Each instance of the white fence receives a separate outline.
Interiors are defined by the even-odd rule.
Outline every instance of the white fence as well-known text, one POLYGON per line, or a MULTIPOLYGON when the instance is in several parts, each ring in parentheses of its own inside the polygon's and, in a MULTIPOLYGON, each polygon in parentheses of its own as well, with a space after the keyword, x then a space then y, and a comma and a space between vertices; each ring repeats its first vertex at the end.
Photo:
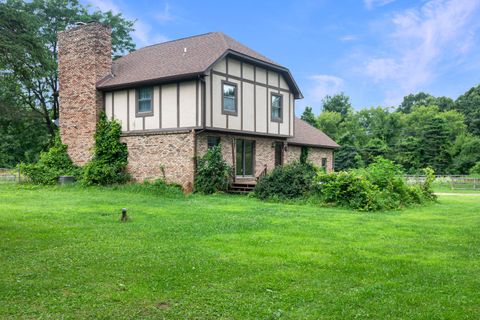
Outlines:
MULTIPOLYGON (((434 184, 437 185, 451 188, 453 190, 480 190, 480 178, 478 178, 462 175, 437 175, 434 184)), ((405 177, 408 183, 421 183, 425 180, 425 176, 417 176, 407 175, 405 177)))
POLYGON ((0 183, 3 182, 21 182, 22 180, 21 174, 20 173, 20 169, 12 169, 0 168, 0 183))

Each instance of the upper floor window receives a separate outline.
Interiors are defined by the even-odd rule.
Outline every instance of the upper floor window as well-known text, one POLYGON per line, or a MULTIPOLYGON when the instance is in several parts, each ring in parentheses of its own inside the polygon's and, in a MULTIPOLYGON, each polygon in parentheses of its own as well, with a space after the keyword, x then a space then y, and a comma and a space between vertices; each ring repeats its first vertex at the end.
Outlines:
POLYGON ((237 115, 237 88, 236 84, 224 81, 222 81, 222 113, 232 115, 237 115))
POLYGON ((272 93, 271 98, 271 117, 272 121, 282 122, 283 118, 283 99, 282 95, 272 93))
POLYGON ((153 88, 151 87, 142 87, 137 90, 137 113, 143 115, 148 114, 152 114, 153 112, 153 88))

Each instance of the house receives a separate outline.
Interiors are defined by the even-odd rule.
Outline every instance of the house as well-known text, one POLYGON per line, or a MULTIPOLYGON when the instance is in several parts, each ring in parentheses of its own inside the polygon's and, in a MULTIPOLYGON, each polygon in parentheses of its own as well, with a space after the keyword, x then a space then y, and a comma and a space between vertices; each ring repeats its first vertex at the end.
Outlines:
POLYGON ((187 190, 192 190, 195 173, 195 158, 204 154, 210 146, 220 144, 224 158, 234 169, 236 182, 254 182, 258 175, 279 165, 299 160, 302 148, 308 148, 309 161, 333 171, 333 152, 339 146, 322 132, 295 117, 295 101, 302 98, 302 94, 289 70, 222 33, 216 32, 189 37, 146 47, 111 62, 111 29, 99 23, 94 22, 74 27, 59 34, 58 49, 60 92, 60 128, 62 140, 69 148, 69 154, 75 163, 81 165, 89 161, 92 155, 96 123, 100 113, 105 112, 109 119, 118 119, 122 126, 122 141, 127 144, 129 153, 128 169, 135 181, 163 177, 168 181, 179 183, 187 190))

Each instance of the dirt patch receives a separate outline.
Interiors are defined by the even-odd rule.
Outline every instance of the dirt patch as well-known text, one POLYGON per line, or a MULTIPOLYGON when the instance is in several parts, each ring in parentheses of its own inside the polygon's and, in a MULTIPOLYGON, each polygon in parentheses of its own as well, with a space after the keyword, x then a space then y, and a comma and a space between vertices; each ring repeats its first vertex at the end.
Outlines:
POLYGON ((170 308, 170 304, 167 302, 161 301, 163 302, 159 302, 155 305, 156 307, 157 308, 163 310, 169 309, 170 308))

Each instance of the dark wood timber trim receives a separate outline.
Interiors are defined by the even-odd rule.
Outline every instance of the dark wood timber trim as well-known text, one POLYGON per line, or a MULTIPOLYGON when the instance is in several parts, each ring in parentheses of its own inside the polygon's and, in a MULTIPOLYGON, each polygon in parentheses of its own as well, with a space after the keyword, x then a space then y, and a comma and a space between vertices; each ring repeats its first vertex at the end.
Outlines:
POLYGON ((159 128, 162 128, 162 85, 160 85, 159 88, 159 128))
POLYGON ((268 96, 269 98, 268 92, 269 94, 268 85, 269 80, 268 73, 268 69, 266 69, 266 82, 267 86, 266 93, 266 131, 268 134, 269 130, 269 121, 270 123, 269 114, 269 105, 268 96))
POLYGON ((195 121, 197 127, 199 124, 199 118, 198 120, 199 112, 199 80, 196 80, 195 83, 196 92, 195 95, 195 121))
POLYGON ((127 131, 131 130, 130 129, 130 90, 127 90, 127 131))
MULTIPOLYGON (((256 81, 256 77, 255 76, 256 72, 256 68, 254 65, 254 80, 244 79, 243 78, 232 75, 228 75, 224 73, 217 71, 212 71, 213 74, 220 76, 226 77, 240 81, 242 81, 256 85, 268 88, 269 89, 279 90, 285 92, 291 92, 287 89, 282 88, 274 86, 259 82, 256 81)), ((267 80, 268 82, 268 70, 266 70, 266 74, 267 80)))
POLYGON ((280 138, 291 138, 291 136, 287 135, 281 135, 269 133, 257 132, 249 131, 245 131, 234 129, 217 128, 213 127, 210 127, 205 130, 220 132, 233 134, 242 135, 257 136, 266 137, 270 137, 275 139, 280 138))
POLYGON ((255 133, 257 131, 256 128, 257 113, 256 112, 256 84, 255 86, 256 80, 256 66, 253 66, 254 76, 253 86, 254 90, 253 96, 254 98, 254 129, 255 133))
POLYGON ((177 127, 180 127, 180 82, 177 82, 177 100, 177 127))
POLYGON ((206 126, 206 85, 205 78, 203 78, 202 77, 201 82, 202 102, 202 110, 201 114, 202 118, 202 127, 205 128, 206 126))
POLYGON ((182 128, 170 128, 158 129, 138 130, 134 130, 122 133, 121 136, 129 136, 148 135, 162 134, 173 133, 187 133, 194 129, 203 129, 200 127, 184 127, 182 128))
POLYGON ((213 127, 213 70, 211 70, 210 73, 210 127, 213 127))
POLYGON ((112 112, 111 116, 111 120, 115 119, 114 118, 114 110, 115 112, 114 105, 114 100, 115 92, 110 93, 112 94, 111 103, 111 112, 112 112))
POLYGON ((240 61, 240 78, 242 79, 240 82, 240 97, 241 95, 240 106, 241 118, 240 125, 242 131, 243 129, 243 91, 243 63, 244 62, 240 61))

